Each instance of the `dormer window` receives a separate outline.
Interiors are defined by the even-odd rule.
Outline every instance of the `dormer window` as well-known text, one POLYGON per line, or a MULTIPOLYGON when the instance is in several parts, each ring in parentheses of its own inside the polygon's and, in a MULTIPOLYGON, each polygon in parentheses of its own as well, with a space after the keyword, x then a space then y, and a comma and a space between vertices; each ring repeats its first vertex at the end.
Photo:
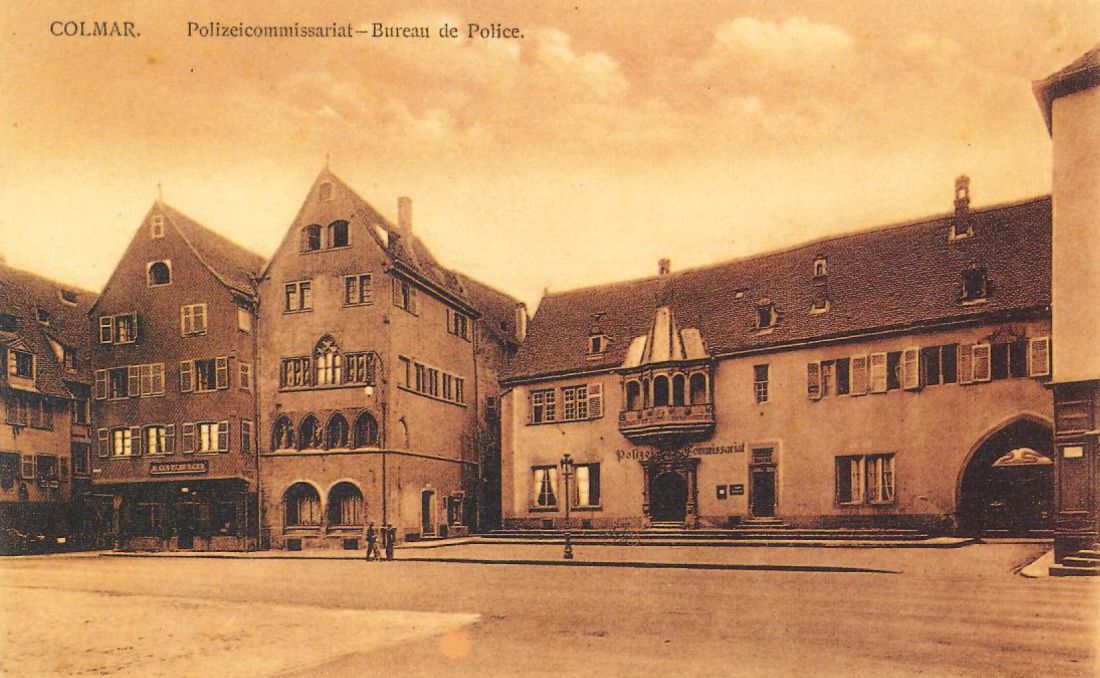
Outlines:
POLYGON ((605 335, 599 334, 593 334, 588 337, 587 346, 587 353, 589 356, 602 354, 607 350, 608 344, 608 339, 605 335))
POLYGON ((78 302, 77 294, 70 290, 58 290, 60 300, 66 304, 75 306, 78 302))
POLYGON ((15 315, 8 313, 0 313, 0 331, 13 332, 17 330, 17 319, 15 315))
POLYGON ((148 286, 159 286, 171 284, 171 270, 170 261, 163 261, 151 262, 147 267, 147 282, 148 286))
POLYGON ((35 363, 34 356, 31 352, 14 349, 10 349, 8 356, 8 371, 9 375, 20 378, 33 380, 35 372, 35 363))
POLYGON ((49 325, 50 321, 50 313, 47 309, 39 307, 36 311, 36 318, 39 323, 45 325, 49 325))
POLYGON ((828 276, 827 257, 820 255, 814 260, 813 267, 813 278, 822 278, 828 276))
POLYGON ((987 299, 991 291, 991 286, 987 276, 986 269, 978 266, 972 266, 962 272, 962 280, 961 301, 966 302, 972 302, 981 301, 987 299))
POLYGON ((152 217, 150 228, 150 237, 154 239, 164 238, 164 219, 163 215, 156 215, 152 217))
POLYGON ((320 184, 318 192, 319 200, 323 202, 327 202, 333 200, 333 186, 331 182, 325 182, 320 184))
POLYGON ((756 329, 765 329, 774 327, 777 323, 778 317, 775 304, 765 299, 758 302, 756 310, 756 329))
POLYGON ((956 219, 952 224, 949 236, 949 241, 953 242, 965 239, 973 236, 974 234, 972 223, 968 217, 960 219, 956 219))
POLYGON ((829 299, 824 297, 818 297, 812 302, 810 312, 812 314, 823 314, 828 312, 831 305, 829 299))
POLYGON ((733 295, 733 299, 736 301, 740 301, 744 299, 745 295, 745 290, 736 290, 733 295))
POLYGON ((953 242, 971 237, 974 233, 969 210, 970 199, 969 188, 969 178, 963 174, 955 180, 955 213, 948 236, 949 242, 953 242))
POLYGON ((321 225, 313 224, 304 228, 302 234, 302 250, 309 252, 321 250, 321 225))

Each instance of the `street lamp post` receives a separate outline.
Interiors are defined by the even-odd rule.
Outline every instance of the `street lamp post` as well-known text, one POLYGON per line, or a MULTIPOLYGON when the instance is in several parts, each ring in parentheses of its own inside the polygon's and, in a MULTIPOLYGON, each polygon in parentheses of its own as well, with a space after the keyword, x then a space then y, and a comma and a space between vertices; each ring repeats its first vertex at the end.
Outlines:
POLYGON ((564 480, 565 533, 563 559, 569 560, 573 559, 569 514, 570 510, 570 493, 569 482, 574 473, 574 465, 570 454, 566 453, 561 460, 562 475, 564 480))

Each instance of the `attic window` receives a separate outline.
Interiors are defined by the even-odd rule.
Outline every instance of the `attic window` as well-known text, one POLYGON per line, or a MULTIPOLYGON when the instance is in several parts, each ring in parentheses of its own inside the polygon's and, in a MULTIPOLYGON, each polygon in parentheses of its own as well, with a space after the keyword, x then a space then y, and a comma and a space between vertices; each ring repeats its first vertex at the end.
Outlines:
POLYGON ((588 355, 596 355, 604 353, 607 349, 608 345, 608 339, 605 335, 599 334, 593 334, 588 337, 587 348, 588 355))
POLYGON ((736 290, 734 293, 733 298, 736 302, 744 299, 745 294, 745 290, 736 290))
POLYGON ((319 200, 325 202, 333 200, 333 187, 331 182, 325 182, 320 184, 318 192, 319 200))
POLYGON ((345 247, 349 245, 348 232, 348 222, 343 220, 331 222, 328 227, 328 245, 330 248, 345 247))
POLYGON ((8 358, 8 371, 11 376, 28 379, 34 379, 35 367, 34 355, 29 352, 10 348, 8 358))
POLYGON ((151 262, 147 268, 147 282, 149 286, 159 286, 171 284, 171 270, 170 261, 161 261, 151 262))
POLYGON ((154 239, 164 238, 164 219, 163 215, 156 215, 152 217, 150 229, 150 237, 154 239))
POLYGON ((824 297, 818 297, 820 298, 815 298, 811 305, 810 314, 823 314, 828 312, 831 305, 829 299, 824 297))
POLYGON ((0 313, 0 330, 5 331, 13 332, 17 330, 17 320, 16 316, 8 313, 0 313))
POLYGON ((78 301, 77 295, 75 292, 68 290, 58 290, 59 297, 61 300, 63 302, 70 305, 76 305, 78 301))
POLYGON ((949 242, 953 242, 972 237, 974 234, 972 224, 969 218, 956 219, 952 224, 949 236, 949 242))
POLYGON ((756 310, 756 329, 765 329, 774 327, 777 323, 778 317, 775 304, 767 300, 761 300, 758 304, 756 310))
POLYGON ((302 250, 307 252, 312 251, 317 251, 321 249, 321 225, 313 224, 304 228, 302 232, 302 250))
POLYGON ((44 325, 49 325, 50 321, 50 313, 47 309, 39 307, 36 312, 36 317, 38 322, 44 325))
POLYGON ((971 266, 962 272, 962 280, 961 301, 966 302, 975 302, 984 300, 988 298, 991 292, 991 288, 985 268, 977 266, 971 266))
POLYGON ((828 276, 827 259, 824 255, 820 255, 814 260, 813 269, 813 278, 822 278, 828 276))

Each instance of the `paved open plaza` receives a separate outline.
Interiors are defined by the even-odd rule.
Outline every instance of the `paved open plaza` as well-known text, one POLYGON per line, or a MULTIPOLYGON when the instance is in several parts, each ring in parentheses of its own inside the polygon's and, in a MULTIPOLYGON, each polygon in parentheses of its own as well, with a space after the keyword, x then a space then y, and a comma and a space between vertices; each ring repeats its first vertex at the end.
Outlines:
POLYGON ((1100 583, 1094 579, 1025 578, 1016 571, 1042 553, 1045 545, 1008 543, 942 549, 748 548, 577 547, 578 563, 621 561, 679 564, 678 568, 626 567, 619 565, 559 566, 557 546, 467 545, 429 549, 399 549, 397 562, 368 563, 358 559, 139 556, 79 554, 13 558, 0 561, 0 673, 7 675, 575 675, 875 675, 1096 676, 1100 613, 1100 583), (548 563, 523 565, 471 561, 523 560, 548 563), (738 567, 722 570, 692 568, 692 563, 738 567), (453 558, 455 562, 411 561, 407 558, 453 558))

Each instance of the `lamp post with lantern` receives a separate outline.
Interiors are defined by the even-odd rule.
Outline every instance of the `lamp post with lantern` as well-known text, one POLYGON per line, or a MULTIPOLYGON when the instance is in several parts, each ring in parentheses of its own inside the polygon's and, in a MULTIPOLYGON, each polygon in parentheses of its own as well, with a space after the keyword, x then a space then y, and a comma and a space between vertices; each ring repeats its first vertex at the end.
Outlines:
POLYGON ((570 454, 567 453, 563 455, 560 463, 564 482, 565 531, 563 559, 569 560, 573 559, 573 551, 572 546, 569 514, 570 510, 570 479, 574 473, 574 464, 570 454))

